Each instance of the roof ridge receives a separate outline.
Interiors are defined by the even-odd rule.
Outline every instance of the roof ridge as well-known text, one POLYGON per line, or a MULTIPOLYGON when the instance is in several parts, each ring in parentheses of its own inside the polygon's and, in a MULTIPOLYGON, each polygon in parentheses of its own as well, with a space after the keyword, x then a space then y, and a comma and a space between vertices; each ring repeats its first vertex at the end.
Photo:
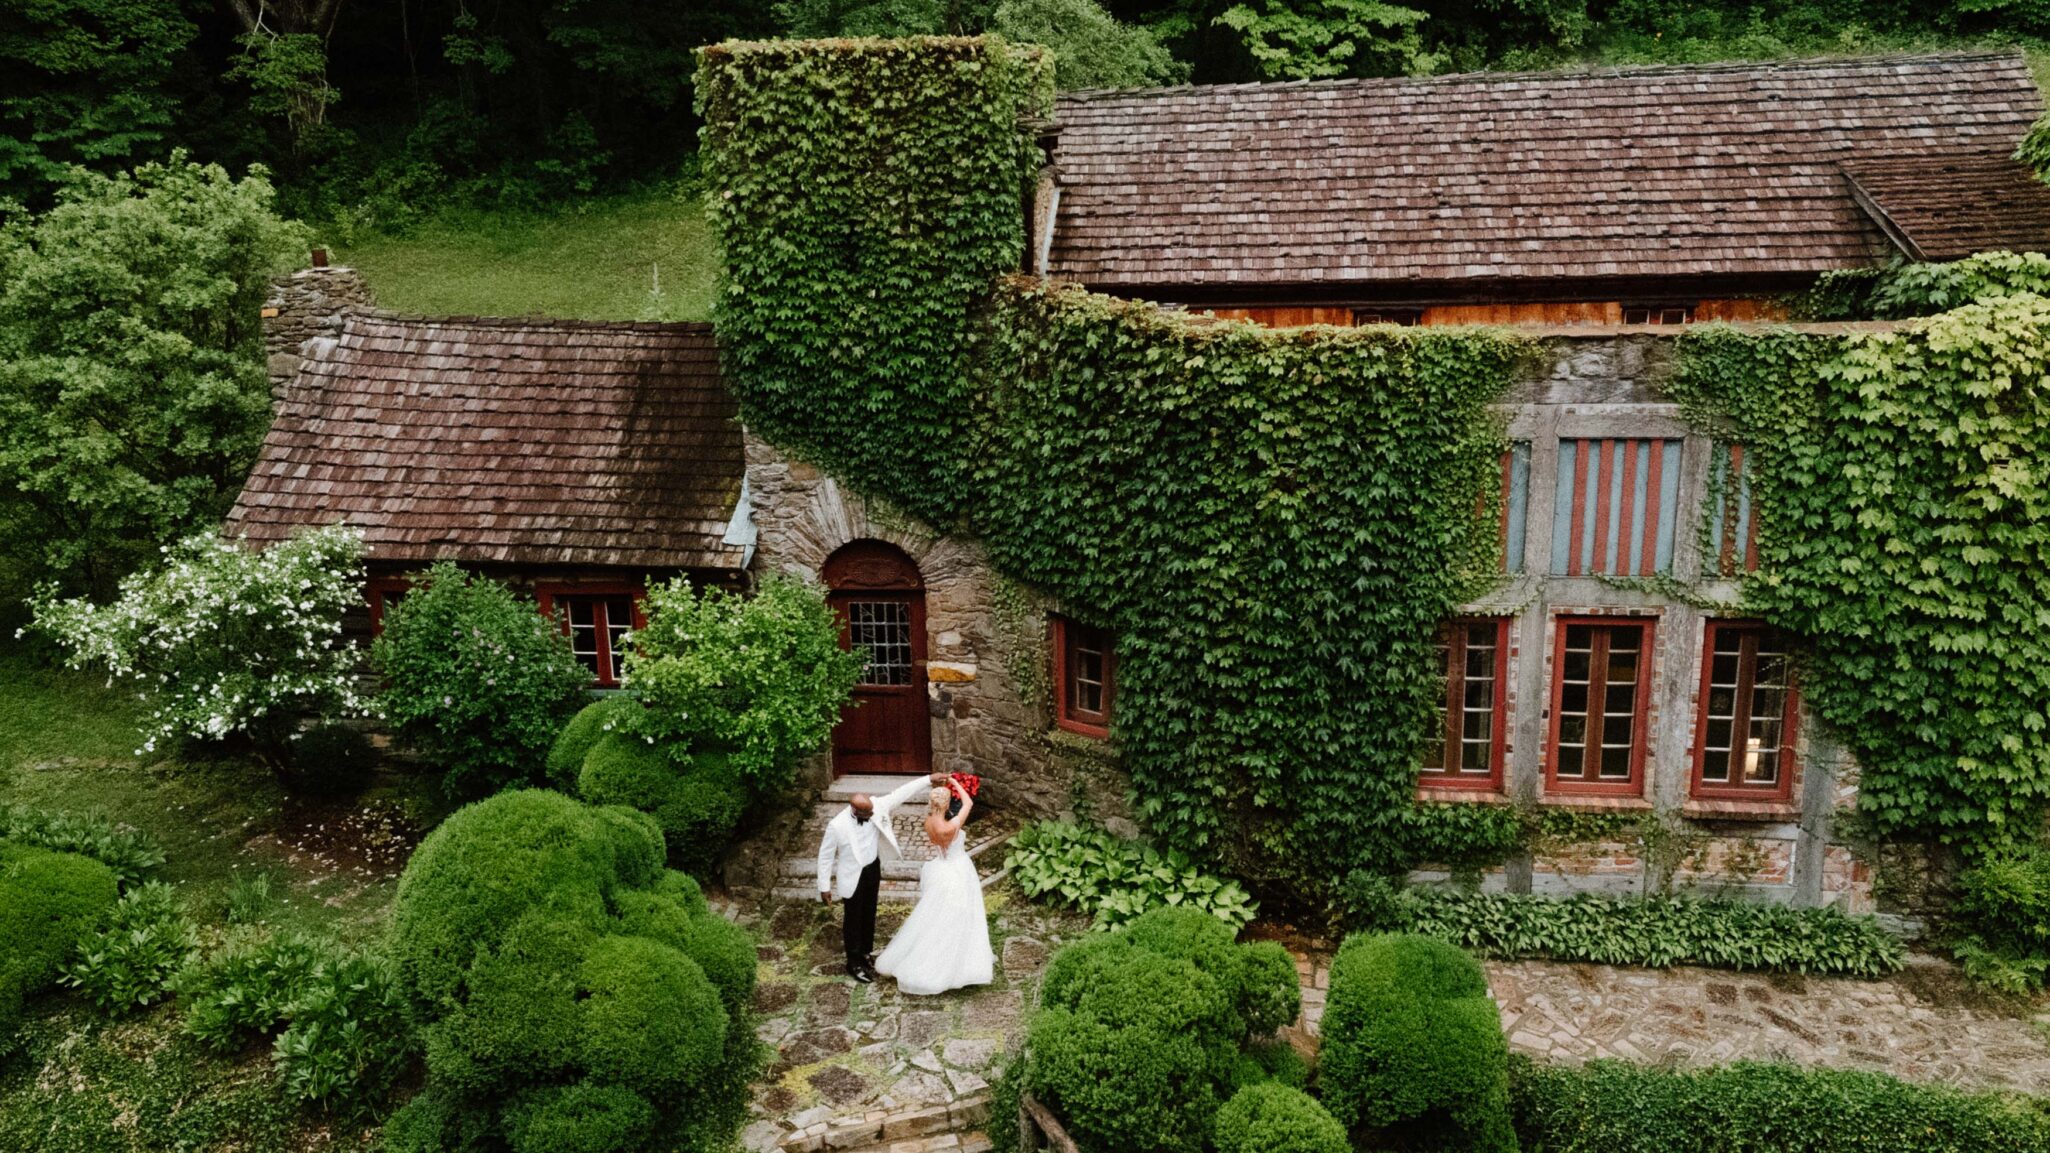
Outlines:
POLYGON ((541 331, 554 330, 584 332, 607 331, 644 333, 689 334, 711 333, 714 329, 710 321, 650 321, 596 320, 539 316, 488 316, 454 315, 437 316, 401 312, 382 308, 360 308, 350 311, 346 322, 359 319, 401 325, 517 331, 541 331))
POLYGON ((1778 60, 1723 61, 1703 64, 1569 65, 1555 69, 1511 71, 1473 71, 1430 76, 1379 77, 1173 85, 1158 87, 1077 89, 1059 94, 1057 103, 1149 98, 1183 94, 1215 94, 1286 90, 1341 90, 1359 88, 1582 81, 1589 79, 1671 75, 1707 75, 1749 72, 1792 72, 1870 65, 1934 64, 2001 60, 2026 65, 2026 56, 2020 48, 1985 48, 1906 53, 1803 57, 1778 60))

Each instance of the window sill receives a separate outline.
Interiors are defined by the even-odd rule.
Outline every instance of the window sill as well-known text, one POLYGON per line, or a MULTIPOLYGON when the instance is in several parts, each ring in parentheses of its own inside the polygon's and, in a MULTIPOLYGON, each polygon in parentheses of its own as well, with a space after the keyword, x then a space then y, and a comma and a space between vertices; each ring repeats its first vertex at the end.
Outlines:
POLYGON ((1801 816, 1800 806, 1795 802, 1776 799, 1697 799, 1686 800, 1681 809, 1681 816, 1692 819, 1751 820, 1776 822, 1797 821, 1801 816))
POLYGON ((1062 717, 1056 720, 1056 725, 1060 730, 1099 741, 1108 740, 1111 735, 1108 726, 1091 724, 1062 717))
POLYGON ((1420 782, 1416 791, 1416 799, 1420 802, 1469 803, 1503 805, 1512 804, 1511 800, 1498 787, 1439 784, 1428 784, 1420 782))
POLYGON ((1630 811, 1649 812, 1655 807, 1652 802, 1638 795, 1588 794, 1548 791, 1540 799, 1540 805, 1549 808, 1612 811, 1630 811))

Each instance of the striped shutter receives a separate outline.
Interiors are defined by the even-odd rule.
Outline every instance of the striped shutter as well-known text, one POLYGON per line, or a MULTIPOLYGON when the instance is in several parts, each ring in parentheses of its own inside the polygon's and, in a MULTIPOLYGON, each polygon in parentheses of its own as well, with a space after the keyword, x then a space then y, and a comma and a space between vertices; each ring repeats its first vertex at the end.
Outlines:
POLYGON ((1561 440, 1553 530, 1552 570, 1555 575, 1650 575, 1670 572, 1675 544, 1681 474, 1681 439, 1564 439, 1561 440))
POLYGON ((1714 521, 1717 551, 1716 568, 1720 576, 1729 577, 1756 570, 1759 564, 1757 526, 1751 499, 1748 464, 1744 445, 1718 443, 1715 448, 1711 486, 1715 494, 1714 521))

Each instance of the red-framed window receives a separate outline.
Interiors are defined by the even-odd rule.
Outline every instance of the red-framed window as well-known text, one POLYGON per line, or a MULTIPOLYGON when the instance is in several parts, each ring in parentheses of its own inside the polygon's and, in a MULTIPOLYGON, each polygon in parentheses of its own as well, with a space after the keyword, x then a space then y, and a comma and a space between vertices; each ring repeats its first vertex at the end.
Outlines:
POLYGON ((1641 794, 1644 762, 1649 738, 1648 714, 1655 622, 1645 618, 1568 618, 1557 620, 1553 668, 1552 712, 1547 767, 1548 786, 1562 793, 1641 794))
POLYGON ((1106 630, 1082 624, 1064 617, 1052 617, 1057 725, 1064 729, 1099 738, 1108 736, 1115 699, 1115 652, 1111 634, 1106 630))
POLYGON ((1445 788, 1500 789, 1506 742, 1506 689, 1508 677, 1509 627, 1508 618, 1461 618, 1448 622, 1439 638, 1445 681, 1443 725, 1438 740, 1425 750, 1419 775, 1420 786, 1445 788))
POLYGON ((1693 319, 1694 308, 1690 305, 1636 305, 1624 304, 1622 308, 1622 320, 1625 325, 1680 325, 1690 323, 1693 319))
POLYGON ((575 656, 592 674, 597 687, 617 687, 623 679, 626 633, 644 626, 641 604, 644 589, 631 585, 591 586, 570 585, 552 586, 537 586, 537 601, 543 614, 558 620, 569 636, 575 656))
POLYGON ((1417 326, 1422 324, 1423 309, 1415 308, 1371 306, 1353 309, 1353 325, 1387 324, 1402 326, 1417 326))
POLYGON ((1798 700, 1790 655, 1784 634, 1756 621, 1712 620, 1707 623, 1703 645, 1702 680, 1694 750, 1693 795, 1704 799, 1787 799, 1791 793, 1798 700))
POLYGON ((408 579, 400 577, 371 578, 366 585, 366 597, 369 607, 372 637, 381 635, 386 614, 411 591, 412 585, 408 579))

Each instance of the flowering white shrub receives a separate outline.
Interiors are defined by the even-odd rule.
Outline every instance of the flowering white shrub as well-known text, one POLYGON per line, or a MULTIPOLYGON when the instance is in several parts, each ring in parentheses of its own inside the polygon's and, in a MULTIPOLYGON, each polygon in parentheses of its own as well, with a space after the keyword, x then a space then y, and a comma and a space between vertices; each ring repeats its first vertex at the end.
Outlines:
POLYGON ((340 525, 309 530, 263 551, 207 533, 165 547, 163 566, 129 575, 120 582, 118 600, 101 606, 84 599, 59 599, 47 587, 32 598, 33 626, 68 649, 67 666, 104 668, 113 679, 135 684, 152 707, 145 726, 143 752, 178 738, 217 739, 240 733, 254 738, 260 750, 274 754, 300 715, 360 712, 363 706, 354 686, 356 655, 342 640, 342 613, 360 598, 365 575, 360 534, 340 525))

